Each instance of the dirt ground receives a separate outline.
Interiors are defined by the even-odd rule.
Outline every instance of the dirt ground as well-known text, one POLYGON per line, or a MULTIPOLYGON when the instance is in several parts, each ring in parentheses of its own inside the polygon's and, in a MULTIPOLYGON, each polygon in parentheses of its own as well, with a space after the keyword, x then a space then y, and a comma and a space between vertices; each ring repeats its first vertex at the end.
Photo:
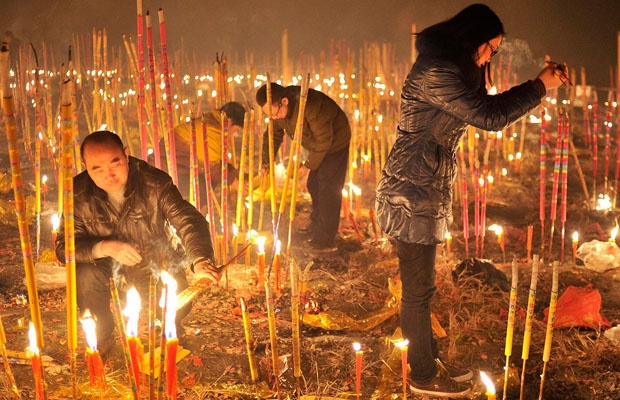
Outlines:
MULTIPOLYGON (((184 322, 186 336, 181 345, 191 353, 178 363, 178 399, 355 398, 355 353, 351 344, 358 341, 362 346, 361 399, 402 399, 400 355, 393 342, 399 339, 397 301, 388 283, 398 275, 397 260, 387 239, 376 243, 368 213, 375 199, 370 195, 363 197, 363 214, 357 221, 363 243, 349 222, 342 219, 337 253, 325 255, 311 254, 303 244, 306 238, 299 229, 307 224, 311 203, 305 198, 300 199, 293 227, 291 251, 296 266, 306 271, 307 290, 301 301, 305 321, 317 321, 317 311, 329 329, 301 324, 301 379, 294 379, 290 291, 286 280, 281 291, 273 292, 280 376, 274 380, 265 293, 256 283, 256 265, 235 264, 230 267, 228 280, 209 287, 195 299, 193 310, 184 322), (251 380, 239 299, 247 301, 253 339, 251 346, 258 365, 259 378, 256 383, 251 380)), ((505 347, 509 293, 486 286, 482 280, 466 279, 456 285, 450 272, 466 257, 460 206, 455 200, 455 224, 450 251, 444 246, 439 248, 437 284, 438 291, 433 304, 434 315, 448 335, 438 340, 444 358, 457 365, 471 367, 475 372, 473 399, 486 398, 477 371, 484 371, 493 378, 501 397, 506 360, 505 347)), ((540 249, 538 210, 538 161, 535 154, 536 135, 527 140, 532 151, 525 156, 520 174, 496 183, 488 200, 487 219, 504 227, 505 257, 493 233, 487 231, 484 256, 510 278, 512 258, 516 257, 519 279, 513 349, 509 362, 508 399, 518 399, 523 363, 521 356, 532 263, 526 258, 526 226, 534 225, 533 255, 540 249)), ((620 399, 620 345, 605 337, 602 329, 571 328, 554 330, 550 359, 545 368, 544 399, 620 399)), ((580 187, 572 156, 569 163, 569 194, 564 265, 559 267, 559 295, 570 286, 584 287, 591 285, 602 297, 601 315, 614 326, 620 322, 620 273, 617 268, 602 273, 572 265, 569 232, 580 230, 583 242, 596 238, 605 241, 616 216, 589 210, 580 187)), ((26 327, 29 316, 19 232, 9 209, 14 195, 11 190, 0 195, 5 208, 0 229, 0 294, 3 306, 1 313, 9 351, 24 351, 28 342, 26 327)), ((65 288, 39 290, 44 336, 43 355, 50 358, 44 374, 49 399, 72 398, 67 346, 65 288)), ((549 306, 552 278, 552 261, 559 258, 559 221, 552 250, 540 264, 530 350, 523 381, 525 400, 538 398, 543 367, 542 358, 546 327, 543 310, 549 306)), ((108 388, 101 398, 132 398, 120 341, 106 364, 108 388)), ((84 338, 80 331, 77 361, 77 390, 83 398, 99 398, 99 394, 90 390, 84 356, 84 338)), ((32 369, 21 361, 9 364, 23 398, 34 398, 32 369)), ((56 208, 55 193, 52 187, 44 204, 41 249, 51 248, 49 216, 56 208)), ((0 373, 0 398, 12 398, 6 382, 6 374, 0 373)), ((0 171, 10 175, 7 153, 0 154, 0 171)), ((147 352, 147 329, 141 327, 141 340, 147 352)), ((582 168, 587 172, 589 158, 581 153, 582 168)), ((473 236, 469 244, 469 258, 474 256, 473 236)), ((371 178, 362 189, 372 194, 371 178)), ((32 186, 26 186, 26 195, 32 195, 32 186)), ((470 198, 470 222, 474 204, 470 198)), ((35 237, 31 218, 31 238, 35 237)), ((4 134, 1 149, 6 149, 4 134)), ((25 176, 32 172, 26 166, 25 176)))

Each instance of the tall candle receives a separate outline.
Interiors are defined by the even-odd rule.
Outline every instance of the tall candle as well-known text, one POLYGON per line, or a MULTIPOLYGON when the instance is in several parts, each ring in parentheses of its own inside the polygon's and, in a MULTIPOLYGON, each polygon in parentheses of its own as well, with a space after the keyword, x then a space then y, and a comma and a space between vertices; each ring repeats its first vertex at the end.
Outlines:
POLYGON ((446 242, 446 255, 450 255, 451 250, 451 246, 452 236, 450 232, 446 232, 445 236, 446 242))
POLYGON ((359 400, 361 391, 361 378, 362 364, 363 352, 361 349, 361 344, 357 342, 353 343, 353 348, 355 352, 355 361, 356 383, 356 395, 359 400))
POLYGON ((250 371, 250 376, 252 381, 254 382, 258 380, 258 370, 256 360, 254 356, 253 345, 253 340, 250 328, 250 318, 245 299, 242 296, 239 300, 242 314, 242 320, 244 329, 244 333, 246 341, 246 348, 248 355, 250 371))
POLYGON ((348 208, 349 196, 348 192, 346 189, 342 189, 342 218, 346 219, 348 216, 349 212, 348 208))
POLYGON ((131 369, 136 385, 136 390, 139 396, 140 391, 141 369, 140 361, 142 357, 142 346, 138 334, 138 323, 141 305, 141 300, 138 291, 133 285, 127 292, 126 297, 126 305, 123 314, 128 317, 125 328, 127 341, 131 363, 131 369))
POLYGON ((37 336, 35 327, 33 322, 30 322, 29 329, 29 346, 27 349, 28 358, 30 359, 34 377, 36 398, 38 400, 46 399, 44 386, 42 365, 40 351, 37 342, 37 336))

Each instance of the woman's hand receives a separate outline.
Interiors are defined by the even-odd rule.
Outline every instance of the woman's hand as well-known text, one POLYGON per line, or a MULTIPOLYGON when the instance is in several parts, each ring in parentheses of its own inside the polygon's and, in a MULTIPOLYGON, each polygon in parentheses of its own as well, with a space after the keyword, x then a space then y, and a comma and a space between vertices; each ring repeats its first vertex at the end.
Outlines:
POLYGON ((546 67, 538 74, 537 78, 541 80, 547 90, 553 89, 563 85, 569 86, 571 84, 568 73, 569 73, 566 63, 562 64, 557 63, 548 61, 546 67))

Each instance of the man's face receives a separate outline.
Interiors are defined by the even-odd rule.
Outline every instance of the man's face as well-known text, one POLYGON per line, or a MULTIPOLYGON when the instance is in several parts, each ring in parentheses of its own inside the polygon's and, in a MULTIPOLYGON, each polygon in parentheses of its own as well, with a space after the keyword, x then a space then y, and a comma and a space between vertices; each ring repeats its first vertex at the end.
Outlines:
MULTIPOLYGON (((288 98, 283 98, 278 102, 274 102, 271 106, 272 119, 274 120, 287 118, 288 110, 288 98)), ((266 103, 262 108, 263 112, 268 116, 269 109, 266 103)))
POLYGON ((93 143, 85 145, 83 159, 86 166, 87 172, 96 185, 107 193, 118 191, 124 187, 128 179, 128 173, 129 171, 127 150, 124 151, 111 144, 100 144, 93 143))

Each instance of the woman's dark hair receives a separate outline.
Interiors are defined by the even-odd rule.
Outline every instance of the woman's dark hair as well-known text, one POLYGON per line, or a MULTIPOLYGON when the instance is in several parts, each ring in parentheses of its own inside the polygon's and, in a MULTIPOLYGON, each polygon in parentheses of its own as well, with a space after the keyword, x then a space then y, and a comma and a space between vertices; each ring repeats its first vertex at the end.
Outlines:
POLYGON ((84 148, 88 144, 109 144, 120 149, 123 152, 125 148, 121 139, 116 133, 110 131, 104 130, 93 132, 85 137, 81 144, 80 149, 80 154, 83 161, 84 148))
POLYGON ((233 125, 243 127, 244 123, 245 109, 240 103, 236 102, 230 102, 223 105, 220 110, 226 114, 227 118, 231 119, 233 125))
MULTIPOLYGON (((288 97, 286 88, 274 82, 270 82, 271 90, 271 97, 272 103, 280 102, 283 98, 288 97)), ((260 107, 264 106, 267 101, 267 88, 266 84, 259 88, 256 94, 256 100, 260 107)), ((289 97, 289 101, 291 100, 289 97)))
MULTIPOLYGON (((426 28, 417 35, 416 48, 420 54, 433 55, 450 58, 458 64, 466 75, 475 80, 480 71, 473 60, 479 47, 499 35, 505 34, 502 22, 494 11, 484 4, 474 4, 467 7, 451 18, 426 28)), ((488 64, 486 68, 488 73, 488 64)))

